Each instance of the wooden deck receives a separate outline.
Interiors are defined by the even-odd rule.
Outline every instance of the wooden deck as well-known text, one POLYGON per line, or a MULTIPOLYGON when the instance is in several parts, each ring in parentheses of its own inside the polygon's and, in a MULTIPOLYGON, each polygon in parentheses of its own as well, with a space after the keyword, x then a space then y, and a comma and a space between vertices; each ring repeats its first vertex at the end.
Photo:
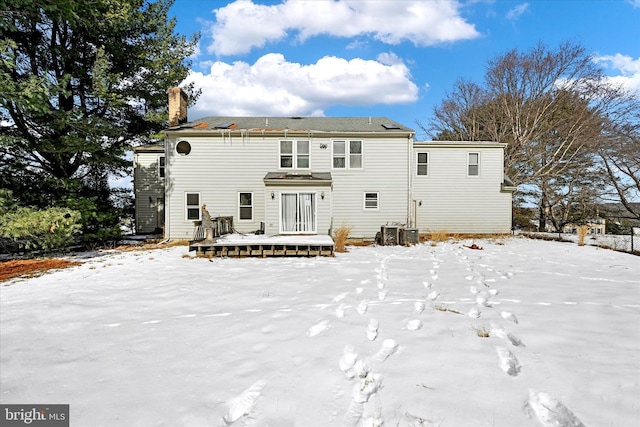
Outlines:
POLYGON ((334 243, 331 237, 327 235, 320 236, 316 235, 304 236, 300 235, 284 236, 274 236, 229 234, 215 239, 193 241, 189 242, 189 251, 196 251, 197 257, 275 257, 296 256, 303 257, 326 256, 334 256, 334 243))

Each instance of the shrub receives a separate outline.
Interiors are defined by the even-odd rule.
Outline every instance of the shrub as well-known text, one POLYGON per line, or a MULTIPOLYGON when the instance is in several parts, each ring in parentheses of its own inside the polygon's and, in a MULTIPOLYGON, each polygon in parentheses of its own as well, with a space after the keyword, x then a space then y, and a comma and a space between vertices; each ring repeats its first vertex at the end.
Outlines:
POLYGON ((346 242, 350 234, 352 227, 345 226, 343 225, 335 231, 334 240, 334 250, 337 252, 346 252, 346 242))
POLYGON ((11 247, 27 251, 50 251, 67 247, 73 243, 75 237, 80 231, 80 213, 71 209, 59 208, 52 208, 44 210, 38 210, 26 207, 22 207, 5 213, 0 219, 0 239, 6 240, 11 247))
POLYGON ((435 231, 430 234, 431 246, 436 246, 438 242, 444 242, 448 240, 449 236, 447 230, 439 230, 435 231))
POLYGON ((578 227, 577 231, 578 235, 578 245, 580 246, 584 246, 585 244, 585 240, 589 227, 585 225, 578 227))

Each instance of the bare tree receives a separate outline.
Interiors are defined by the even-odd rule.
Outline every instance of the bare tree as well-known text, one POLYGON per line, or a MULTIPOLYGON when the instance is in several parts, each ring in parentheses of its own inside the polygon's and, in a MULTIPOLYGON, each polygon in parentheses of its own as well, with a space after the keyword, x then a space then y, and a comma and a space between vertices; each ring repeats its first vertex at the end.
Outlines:
MULTIPOLYGON (((539 206, 539 222, 541 230, 545 225, 550 204, 557 195, 571 195, 577 187, 557 188, 558 183, 568 184, 574 181, 571 176, 593 167, 593 161, 606 121, 618 121, 622 116, 611 113, 618 108, 619 100, 625 96, 622 90, 611 85, 585 48, 575 43, 563 43, 553 50, 540 43, 527 52, 512 50, 489 61, 483 86, 465 81, 458 81, 453 89, 435 109, 429 128, 420 127, 436 139, 477 140, 487 139, 507 143, 505 151, 505 170, 515 184, 528 187, 535 200, 527 200, 539 206), (553 188, 553 194, 547 194, 553 188)), ((565 200, 566 207, 576 205, 565 200)))
POLYGON ((629 93, 625 97, 618 98, 616 103, 612 105, 606 116, 602 137, 602 141, 599 147, 598 153, 608 180, 610 188, 609 196, 613 196, 613 200, 619 201, 626 213, 627 218, 640 221, 640 100, 637 94, 629 93))

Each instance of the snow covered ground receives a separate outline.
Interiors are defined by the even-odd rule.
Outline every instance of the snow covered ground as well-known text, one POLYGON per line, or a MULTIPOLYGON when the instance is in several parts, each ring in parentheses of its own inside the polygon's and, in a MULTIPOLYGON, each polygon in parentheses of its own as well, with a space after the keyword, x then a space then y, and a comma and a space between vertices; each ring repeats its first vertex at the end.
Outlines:
POLYGON ((513 238, 475 241, 483 250, 465 248, 471 241, 416 245, 412 247, 355 247, 333 258, 197 259, 184 246, 145 252, 103 252, 76 267, 25 280, 0 283, 0 403, 71 404, 71 426, 340 426, 485 426, 506 427, 549 426, 626 427, 640 425, 640 258, 591 246, 513 238))

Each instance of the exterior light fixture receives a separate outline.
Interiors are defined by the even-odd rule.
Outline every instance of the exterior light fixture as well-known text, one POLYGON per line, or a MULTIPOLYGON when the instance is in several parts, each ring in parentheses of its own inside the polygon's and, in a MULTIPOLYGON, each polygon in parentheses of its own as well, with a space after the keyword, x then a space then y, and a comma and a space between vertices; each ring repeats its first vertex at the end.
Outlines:
POLYGON ((275 197, 275 196, 274 192, 271 192, 271 199, 274 199, 275 197))

